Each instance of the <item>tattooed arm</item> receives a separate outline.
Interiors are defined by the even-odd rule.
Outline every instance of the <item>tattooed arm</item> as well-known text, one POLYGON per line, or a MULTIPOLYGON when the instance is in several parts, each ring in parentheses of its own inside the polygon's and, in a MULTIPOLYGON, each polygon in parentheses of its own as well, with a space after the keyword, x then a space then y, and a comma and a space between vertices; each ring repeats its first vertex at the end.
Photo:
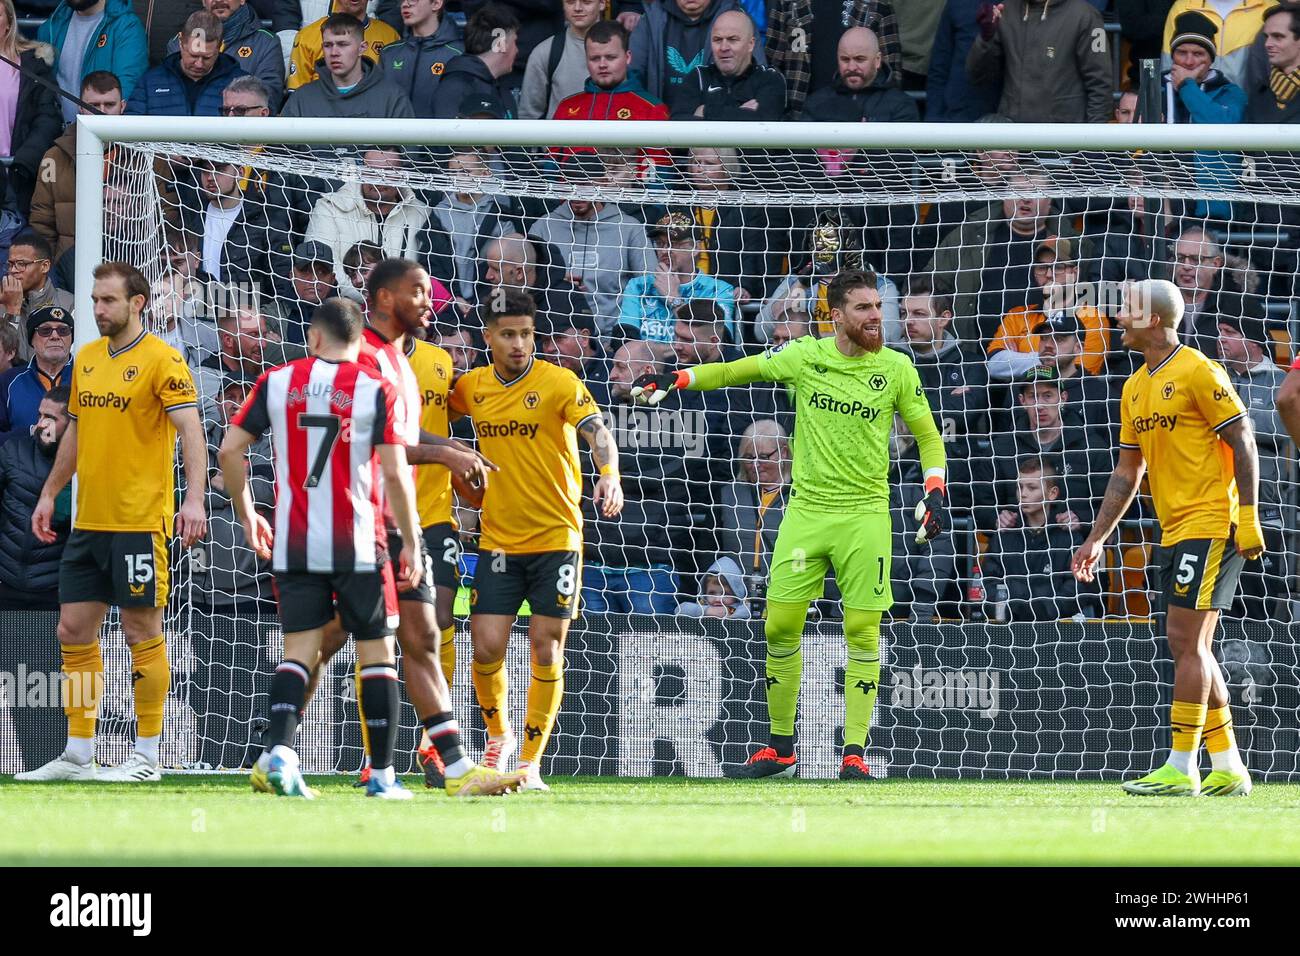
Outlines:
POLYGON ((1073 557, 1071 567, 1076 578, 1088 582, 1093 580, 1096 567, 1101 559, 1103 542, 1109 537, 1131 504, 1146 469, 1146 464, 1139 448, 1121 448, 1119 459, 1106 488, 1102 504, 1094 523, 1092 531, 1073 557))
POLYGON ((600 476, 593 492, 593 504, 599 508, 603 517, 612 518, 619 514, 623 506, 623 495, 619 470, 619 453, 616 440, 599 414, 588 417, 578 428, 591 450, 593 461, 600 476))

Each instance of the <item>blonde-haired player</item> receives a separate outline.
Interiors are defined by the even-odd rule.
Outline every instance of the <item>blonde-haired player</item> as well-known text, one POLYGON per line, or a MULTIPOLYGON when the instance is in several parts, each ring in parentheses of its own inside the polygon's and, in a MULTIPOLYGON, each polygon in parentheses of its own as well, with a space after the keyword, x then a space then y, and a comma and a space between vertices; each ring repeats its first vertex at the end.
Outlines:
POLYGON ((1184 308, 1178 287, 1162 279, 1130 284, 1117 317, 1125 345, 1142 352, 1146 362, 1124 384, 1121 401, 1120 454, 1091 533, 1074 556, 1072 565, 1076 578, 1092 581, 1104 544, 1129 506, 1149 465, 1151 494, 1161 529, 1157 590, 1166 613, 1166 632, 1175 668, 1171 715, 1172 745, 1167 761, 1149 774, 1122 785, 1130 794, 1175 796, 1246 796, 1252 781, 1235 747, 1226 686, 1211 647, 1220 612, 1230 607, 1244 562, 1264 553, 1263 532, 1257 516, 1258 460, 1250 417, 1222 366, 1179 341, 1177 330, 1184 308), (1211 754, 1212 772, 1201 781, 1197 755, 1202 738, 1211 754))

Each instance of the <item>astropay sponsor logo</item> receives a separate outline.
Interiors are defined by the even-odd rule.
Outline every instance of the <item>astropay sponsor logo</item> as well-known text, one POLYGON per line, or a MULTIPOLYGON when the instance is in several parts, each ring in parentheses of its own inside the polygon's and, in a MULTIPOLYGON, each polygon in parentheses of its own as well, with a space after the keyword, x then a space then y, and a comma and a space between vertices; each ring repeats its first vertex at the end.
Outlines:
POLYGON ((105 893, 83 892, 74 884, 68 893, 56 893, 51 898, 50 925, 57 928, 86 928, 119 927, 131 928, 134 937, 149 936, 151 931, 152 894, 147 892, 127 893, 105 893))

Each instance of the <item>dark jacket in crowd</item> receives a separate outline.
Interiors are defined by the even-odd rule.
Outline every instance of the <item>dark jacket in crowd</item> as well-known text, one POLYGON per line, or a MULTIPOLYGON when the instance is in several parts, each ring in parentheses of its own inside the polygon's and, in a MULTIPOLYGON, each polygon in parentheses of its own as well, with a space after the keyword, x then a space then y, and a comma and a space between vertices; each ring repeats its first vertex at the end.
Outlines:
MULTIPOLYGON (((31 428, 38 421, 38 409, 50 386, 45 374, 38 369, 34 356, 27 364, 11 368, 0 374, 0 442, 22 435, 29 434, 31 428)), ((72 378, 72 362, 70 358, 58 376, 55 384, 71 386, 72 378)))
POLYGON ((457 118, 465 100, 471 97, 493 104, 500 116, 507 119, 515 118, 515 96, 506 77, 496 78, 479 55, 462 54, 449 62, 433 97, 433 116, 437 118, 457 118))
POLYGON ((1082 0, 1007 0, 993 39, 976 38, 965 65, 970 82, 981 84, 1003 82, 998 112, 1020 122, 1077 123, 1082 122, 1109 123, 1113 118, 1113 70, 1108 38, 1102 50, 1095 49, 1097 35, 1105 36, 1103 20, 1097 10, 1082 0))
MULTIPOLYGON (((222 246, 220 282, 245 285, 256 284, 267 274, 267 251, 273 248, 266 206, 258 193, 246 196, 222 246)), ((197 208, 186 206, 181 209, 182 224, 199 239, 200 245, 205 232, 206 203, 197 208)))
POLYGON ((1279 102, 1270 85, 1269 80, 1266 79, 1249 90, 1244 122, 1256 124, 1289 124, 1300 123, 1300 95, 1294 96, 1285 103, 1279 102))
POLYGON ((851 26, 872 28, 879 40, 883 65, 889 67, 894 81, 901 80, 903 60, 898 21, 893 9, 900 4, 879 0, 843 0, 840 22, 817 25, 813 0, 769 0, 768 27, 765 48, 767 60, 786 77, 788 109, 792 118, 799 118, 809 93, 825 82, 834 67, 834 50, 842 33, 851 26), (831 55, 826 74, 814 61, 815 48, 823 48, 831 55))
MULTIPOLYGON (((1051 463, 1062 486, 1058 506, 1076 514, 1085 525, 1091 522, 1103 491, 1105 482, 1114 466, 1114 451, 1108 436, 1086 428, 1075 413, 1067 411, 1062 414, 1063 430, 1057 441, 1049 446, 1040 445, 1035 432, 1028 428, 1022 413, 1015 413, 1015 431, 1001 431, 994 438, 994 468, 996 480, 997 509, 1016 509, 1017 495, 1018 463, 1023 458, 1040 458, 1051 463)), ((998 515, 994 512, 984 511, 976 517, 983 528, 996 528, 998 515)))
MULTIPOLYGON (((648 6, 644 15, 633 32, 630 43, 632 58, 631 69, 639 73, 650 96, 663 100, 672 112, 680 94, 689 82, 694 69, 712 63, 711 40, 712 24, 721 13, 744 9, 738 0, 715 0, 697 21, 688 19, 674 0, 664 0, 648 6)), ((754 56, 758 62, 765 62, 757 45, 754 56)))
POLYGON ((996 111, 1001 93, 1001 82, 974 83, 968 79, 965 67, 970 50, 979 34, 976 15, 980 7, 987 0, 947 0, 939 21, 932 48, 927 81, 926 122, 972 122, 985 115, 996 111))
MULTIPOLYGON (((273 113, 277 111, 284 97, 285 81, 284 58, 280 41, 274 34, 261 28, 259 19, 252 7, 246 4, 230 16, 223 24, 222 51, 235 60, 243 71, 258 78, 268 90, 270 107, 273 113)), ((178 34, 168 45, 168 54, 179 52, 180 39, 178 34)))
MULTIPOLYGON (((300 0, 249 0, 249 4, 255 11, 259 19, 271 21, 271 30, 276 33, 284 31, 296 31, 304 26, 300 0)), ((379 6, 382 10, 387 4, 397 8, 398 3, 393 0, 381 0, 379 6)), ((400 15, 399 15, 396 29, 400 29, 400 15)))
POLYGON ((413 118, 415 114, 411 102, 402 89, 388 79, 384 71, 366 58, 362 58, 363 77, 347 94, 339 91, 323 60, 317 62, 318 78, 295 91, 285 105, 282 115, 297 117, 366 118, 413 118))
POLYGON ((127 113, 135 115, 168 116, 221 116, 223 90, 235 79, 245 74, 237 61, 228 54, 219 54, 212 69, 201 81, 193 81, 182 72, 179 52, 170 54, 160 65, 146 72, 128 101, 127 113))
POLYGON ((0 176, 7 176, 9 197, 0 196, 0 200, 8 198, 24 218, 28 213, 42 158, 64 128, 61 108, 54 90, 37 82, 33 77, 38 75, 56 86, 57 81, 52 65, 54 56, 52 47, 40 43, 35 49, 24 51, 19 58, 23 71, 20 77, 14 122, 11 139, 12 163, 7 169, 0 168, 0 176))
POLYGON ((645 568, 654 565, 671 565, 674 551, 691 545, 686 535, 690 520, 687 506, 685 450, 680 446, 680 412, 673 401, 651 408, 613 402, 604 413, 618 446, 625 503, 622 513, 612 520, 599 514, 588 497, 584 501, 584 548, 586 561, 614 568, 645 568))
POLYGON ((381 65, 388 79, 403 90, 411 101, 416 117, 431 118, 435 116, 434 109, 435 94, 450 62, 464 53, 463 32, 457 21, 444 17, 434 35, 428 37, 406 36, 398 42, 387 45, 380 53, 381 65))
POLYGON ((702 119, 706 121, 776 121, 781 119, 785 111, 785 81, 780 73, 755 61, 738 76, 726 76, 713 64, 698 67, 683 84, 675 99, 672 109, 672 120, 696 119, 695 110, 703 106, 702 119), (744 109, 741 105, 752 100, 757 102, 757 109, 744 109))
MULTIPOLYGON (((958 510, 992 503, 994 474, 990 430, 990 408, 989 381, 985 356, 976 348, 963 348, 953 335, 947 334, 941 347, 934 352, 918 353, 909 348, 902 349, 912 359, 943 438, 948 470, 947 485, 950 505, 958 510)), ((919 459, 913 447, 911 457, 916 459, 916 477, 920 477, 919 459)))
POLYGON ((466 18, 472 17, 477 10, 489 2, 496 2, 511 10, 520 22, 517 44, 518 50, 513 72, 514 81, 512 85, 517 89, 521 84, 528 58, 532 51, 539 43, 563 29, 564 25, 562 5, 554 0, 464 0, 462 5, 466 18))
POLYGON ((768 507, 763 508, 759 487, 751 482, 738 480, 723 486, 720 493, 720 515, 722 526, 719 543, 721 553, 735 557, 746 574, 761 574, 766 579, 777 536, 788 502, 790 487, 784 487, 768 507))
POLYGON ((57 535, 55 543, 43 544, 31 531, 31 517, 53 464, 53 455, 44 453, 30 435, 20 435, 0 447, 0 584, 17 591, 57 593, 60 560, 70 527, 71 483, 56 498, 53 527, 57 535))
POLYGON ((1073 553, 1082 543, 1082 535, 1054 521, 1058 508, 1049 507, 1047 527, 1043 528, 1014 527, 989 533, 989 548, 981 560, 986 588, 990 601, 995 600, 998 581, 1006 586, 1008 597, 1008 619, 1012 621, 1051 621, 1083 613, 1089 617, 1100 617, 1103 611, 1099 591, 1101 582, 1081 583, 1075 579, 1069 567, 1073 553))
POLYGON ((882 65, 872 83, 862 90, 850 91, 845 87, 841 78, 837 75, 832 86, 819 89, 808 97, 801 118, 806 121, 823 122, 919 122, 919 113, 914 100, 896 87, 891 78, 888 67, 882 65))

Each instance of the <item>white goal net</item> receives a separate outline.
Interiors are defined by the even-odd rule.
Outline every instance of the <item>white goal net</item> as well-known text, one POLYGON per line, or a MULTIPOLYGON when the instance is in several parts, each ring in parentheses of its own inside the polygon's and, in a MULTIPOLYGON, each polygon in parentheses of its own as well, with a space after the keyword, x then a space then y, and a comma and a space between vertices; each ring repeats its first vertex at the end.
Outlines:
MULTIPOLYGON (((456 374, 487 362, 475 305, 498 284, 527 289, 538 304, 538 358, 567 365, 588 382, 619 442, 628 508, 615 522, 586 511, 583 613, 568 642, 567 694, 550 753, 548 772, 715 775, 766 738, 761 617, 768 559, 788 496, 797 396, 773 386, 676 395, 653 412, 630 404, 626 384, 643 371, 738 357, 797 336, 830 332, 825 284, 839 270, 872 269, 884 300, 887 344, 914 357, 945 440, 955 529, 931 549, 917 550, 909 514, 921 495, 919 460, 905 428, 898 428, 892 470, 894 612, 886 618, 881 685, 866 759, 878 774, 1112 776, 1145 768, 1162 745, 1172 672, 1151 596, 1159 535, 1148 500, 1139 498, 1112 541, 1096 588, 1074 583, 1068 558, 1090 525, 1116 454, 1118 388, 1136 366, 1109 317, 1123 281, 1168 277, 1185 293, 1184 340, 1224 363, 1250 409, 1258 441, 1267 559, 1248 567, 1218 640, 1246 762, 1265 777, 1295 780, 1300 684, 1293 619, 1297 455, 1274 410, 1274 395, 1292 359, 1300 230, 1300 141, 1232 128, 904 127, 835 127, 833 134, 798 125, 568 124, 562 146, 556 123, 349 123, 219 120, 152 128, 98 120, 107 148, 103 219, 93 257, 134 263, 155 287, 149 323, 180 348, 196 373, 211 451, 259 371, 302 352, 304 323, 324 296, 359 296, 370 264, 387 255, 409 256, 429 269, 437 301, 428 339, 448 351, 456 374)), ((241 767, 257 752, 279 638, 268 572, 245 547, 227 497, 213 485, 210 538, 178 559, 168 632, 176 680, 162 759, 172 765, 241 767)), ((809 625, 798 729, 804 776, 832 776, 842 741, 844 641, 833 578, 809 625)), ((312 771, 356 769, 362 754, 349 662, 339 661, 302 724, 304 764, 312 771)), ((468 678, 468 625, 458 616, 455 706, 479 746, 482 726, 468 678)), ((464 581, 457 614, 466 609, 478 518, 458 506, 464 581)), ((251 464, 256 499, 271 504, 271 461, 260 447, 251 464)), ((526 687, 526 642, 511 646, 512 694, 526 687)), ((408 708, 398 769, 419 730, 408 708)))

